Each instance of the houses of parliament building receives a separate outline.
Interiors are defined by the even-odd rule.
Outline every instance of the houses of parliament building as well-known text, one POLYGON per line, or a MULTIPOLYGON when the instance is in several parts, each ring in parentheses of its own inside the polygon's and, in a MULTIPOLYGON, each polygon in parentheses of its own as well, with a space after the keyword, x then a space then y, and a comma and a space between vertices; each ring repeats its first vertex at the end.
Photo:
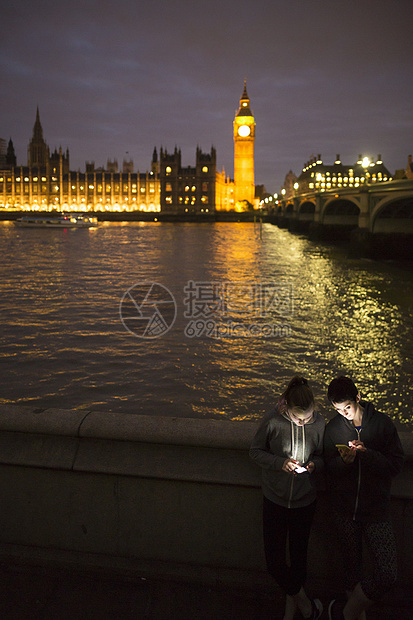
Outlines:
POLYGON ((177 148, 171 153, 161 147, 159 154, 154 148, 150 170, 144 173, 133 172, 133 161, 124 161, 120 173, 116 160, 108 161, 105 169, 95 168, 93 163, 86 163, 84 172, 70 170, 69 150, 64 151, 60 148, 51 153, 44 137, 38 108, 28 151, 27 166, 17 165, 11 139, 6 150, 5 140, 0 140, 0 209, 26 211, 153 212, 161 212, 180 215, 210 213, 217 211, 242 211, 256 205, 254 178, 254 158, 255 120, 251 111, 245 82, 244 88, 233 123, 234 151, 234 180, 227 177, 224 170, 218 172, 216 162, 216 151, 213 146, 208 154, 197 148, 195 167, 183 167, 181 161, 181 151, 177 148))

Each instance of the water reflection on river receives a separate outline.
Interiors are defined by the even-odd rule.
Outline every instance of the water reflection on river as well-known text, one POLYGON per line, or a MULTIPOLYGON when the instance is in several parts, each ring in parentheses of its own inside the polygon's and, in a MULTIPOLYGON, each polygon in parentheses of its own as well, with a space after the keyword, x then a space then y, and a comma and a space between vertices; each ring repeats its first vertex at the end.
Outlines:
MULTIPOLYGON (((332 415, 325 397, 326 384, 339 373, 351 373, 364 396, 407 428, 412 429, 413 323, 413 273, 407 264, 352 259, 346 250, 322 246, 271 225, 264 225, 261 238, 258 227, 248 223, 186 224, 150 223, 108 224, 89 230, 18 229, 8 223, 0 224, 2 262, 0 266, 2 329, 0 346, 2 355, 0 402, 28 404, 38 407, 78 408, 157 415, 255 420, 271 407, 276 395, 294 373, 302 373, 310 378, 323 414, 332 415), (261 334, 216 338, 185 336, 189 320, 184 288, 190 280, 199 283, 268 284, 292 288, 294 305, 282 313, 273 303, 264 323, 287 326, 289 330, 269 339, 261 334), (119 315, 120 299, 131 286, 142 281, 155 281, 169 288, 177 303, 178 317, 171 330, 158 339, 142 340, 125 330, 119 315)), ((241 318, 236 313, 220 322, 241 318)))

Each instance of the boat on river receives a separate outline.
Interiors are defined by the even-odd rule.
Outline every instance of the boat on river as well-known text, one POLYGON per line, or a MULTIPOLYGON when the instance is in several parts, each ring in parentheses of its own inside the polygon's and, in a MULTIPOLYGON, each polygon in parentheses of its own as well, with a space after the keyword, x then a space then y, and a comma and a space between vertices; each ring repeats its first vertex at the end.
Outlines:
POLYGON ((14 224, 19 227, 34 228, 61 228, 65 229, 70 228, 89 228, 98 226, 98 221, 96 217, 88 216, 84 214, 64 214, 59 216, 24 216, 14 221, 14 224))

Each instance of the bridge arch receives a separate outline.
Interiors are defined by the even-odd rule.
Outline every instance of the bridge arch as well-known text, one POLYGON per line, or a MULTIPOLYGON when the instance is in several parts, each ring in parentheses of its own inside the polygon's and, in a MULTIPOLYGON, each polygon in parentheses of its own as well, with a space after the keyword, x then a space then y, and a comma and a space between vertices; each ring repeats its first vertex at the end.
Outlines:
POLYGON ((357 227, 360 213, 360 204, 356 198, 351 197, 347 198, 333 197, 325 201, 320 214, 320 220, 322 224, 328 225, 349 226, 353 226, 357 227))
POLYGON ((285 208, 285 215, 290 216, 292 216, 294 212, 294 204, 291 202, 287 204, 285 208))
POLYGON ((376 233, 394 233, 413 234, 413 194, 411 195, 386 197, 379 201, 374 207, 371 214, 371 232, 376 233))
POLYGON ((315 203, 309 200, 304 200, 299 206, 297 215, 299 220, 304 221, 313 221, 315 213, 315 203))

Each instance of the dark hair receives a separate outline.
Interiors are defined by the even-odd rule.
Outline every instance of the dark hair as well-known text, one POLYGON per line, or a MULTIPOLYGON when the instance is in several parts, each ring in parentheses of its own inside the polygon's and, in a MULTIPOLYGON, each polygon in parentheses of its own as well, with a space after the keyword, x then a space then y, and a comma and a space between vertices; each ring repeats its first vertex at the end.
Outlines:
POLYGON ((341 403, 348 400, 356 402, 356 398, 358 394, 358 391, 353 381, 349 377, 341 376, 331 381, 330 386, 329 384, 327 395, 330 402, 335 403, 341 403))
POLYGON ((313 393, 306 379, 299 376, 295 376, 290 381, 286 389, 282 395, 279 402, 280 408, 285 410, 286 407, 299 409, 305 412, 309 407, 314 406, 314 398, 313 393))

